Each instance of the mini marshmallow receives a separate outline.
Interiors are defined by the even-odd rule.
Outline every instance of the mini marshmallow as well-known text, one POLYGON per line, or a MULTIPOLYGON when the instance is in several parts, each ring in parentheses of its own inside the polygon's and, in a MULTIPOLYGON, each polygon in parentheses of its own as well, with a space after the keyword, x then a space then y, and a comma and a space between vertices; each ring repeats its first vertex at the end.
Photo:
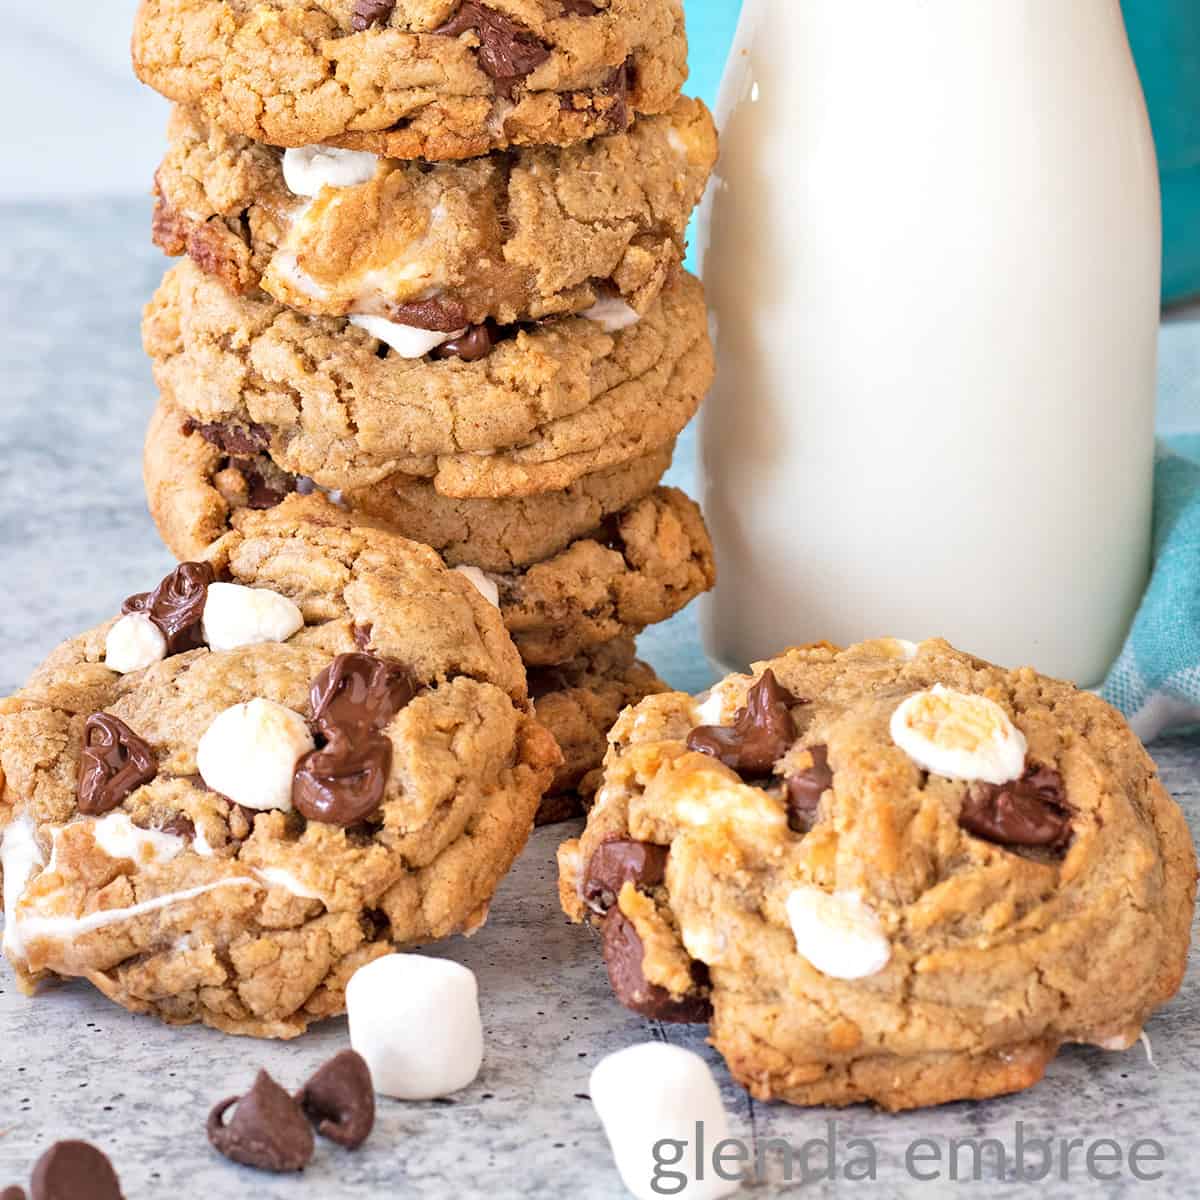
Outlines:
POLYGON ((315 747, 307 722, 299 714, 274 702, 259 698, 227 709, 216 717, 200 740, 197 750, 197 768, 206 785, 238 804, 254 810, 291 810, 293 777, 298 760, 315 747))
POLYGON ((461 565, 453 569, 465 576, 482 596, 493 606, 499 610, 500 605, 498 584, 477 566, 461 565))
MULTIPOLYGON (((661 1200, 664 1175, 656 1174, 658 1161, 669 1162, 671 1195, 689 1200, 713 1200, 733 1194, 740 1188, 740 1179, 722 1179, 711 1159, 702 1162, 703 1178, 696 1178, 697 1124, 701 1126, 707 1151, 729 1137, 728 1121, 717 1084, 706 1062, 694 1052, 665 1043, 651 1042, 632 1046, 605 1057, 591 1072, 589 1094, 603 1126, 624 1185, 639 1200, 661 1200)), ((725 1175, 736 1175, 737 1166, 728 1162, 721 1164, 725 1175)))
POLYGON ((151 864, 171 861, 184 849, 185 842, 182 837, 134 825, 126 813, 114 811, 94 822, 92 831, 95 844, 111 858, 132 860, 135 864, 151 864))
POLYGON ((641 320, 641 315, 623 300, 618 297, 606 296, 598 300, 590 307, 582 311, 579 315, 588 320, 600 325, 605 333, 614 333, 636 325, 641 320))
POLYGON ((314 197, 325 187, 342 188, 354 186, 367 182, 374 177, 379 162, 375 154, 319 145, 285 149, 282 165, 285 184, 293 194, 314 197))
POLYGON ((445 333, 390 321, 380 316, 353 314, 348 318, 351 324, 363 329, 371 336, 386 344, 401 357, 407 359, 416 359, 424 357, 443 343, 465 335, 466 329, 445 333))
POLYGON ((820 972, 834 978, 849 980, 864 978, 882 971, 891 958, 890 942, 877 915, 856 892, 841 891, 830 894, 811 886, 801 886, 790 892, 786 902, 786 909, 798 952, 820 972))
POLYGON ((890 722, 891 739, 918 765, 931 773, 954 779, 1001 784, 1020 777, 1024 770, 1027 745, 1024 737, 997 703, 985 697, 951 690, 938 683, 932 689, 910 696, 895 709, 890 722))
POLYGON ((444 1096, 468 1086, 477 1076, 483 1060, 483 1035, 476 977, 469 969, 448 960, 413 954, 394 954, 377 959, 356 971, 345 990, 351 1045, 368 1063, 376 1092, 401 1100, 425 1100, 444 1096))
POLYGON ((203 637, 213 651, 227 651, 250 645, 272 642, 284 642, 304 626, 302 611, 291 599, 269 589, 253 588, 235 584, 217 582, 209 585, 203 616, 203 637))
POLYGON ((144 613, 132 612, 120 617, 109 630, 106 640, 105 665, 122 675, 144 669, 165 658, 167 650, 166 638, 157 625, 144 613))

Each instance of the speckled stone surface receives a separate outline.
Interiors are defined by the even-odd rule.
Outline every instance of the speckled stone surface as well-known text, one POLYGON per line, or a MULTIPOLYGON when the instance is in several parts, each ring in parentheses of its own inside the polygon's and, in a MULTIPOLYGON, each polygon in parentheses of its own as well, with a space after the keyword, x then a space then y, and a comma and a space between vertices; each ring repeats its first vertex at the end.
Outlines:
MULTIPOLYGON (((202 1124, 212 1102, 245 1089, 260 1064, 291 1088, 348 1041, 339 1020, 292 1044, 253 1043, 198 1029, 172 1030, 115 1009, 82 984, 47 990, 34 1002, 18 995, 6 965, 0 967, 0 1185, 26 1181, 32 1161, 55 1139, 78 1135, 102 1145, 117 1164, 128 1199, 246 1196, 302 1200, 411 1195, 460 1199, 539 1196, 592 1200, 624 1194, 587 1095, 589 1069, 607 1053, 642 1039, 669 1039, 706 1054, 722 1084, 734 1136, 763 1151, 764 1177, 746 1196, 778 1193, 787 1165, 776 1138, 800 1150, 835 1121, 836 1181, 825 1179, 825 1149, 810 1147, 808 1196, 935 1196, 965 1186, 950 1179, 947 1138, 998 1138, 1011 1161, 998 1178, 991 1149, 971 1197, 1013 1196, 1011 1153, 1020 1121, 1026 1138, 1117 1139, 1126 1153, 1138 1139, 1158 1139, 1166 1160, 1142 1168, 1165 1173, 1160 1184, 1139 1184, 1125 1168, 1113 1182, 1091 1183, 1080 1147, 1073 1151, 1064 1180, 1059 1145, 1050 1178, 1026 1186, 1041 1196, 1195 1194, 1199 1186, 1200 980, 1192 969, 1182 995, 1150 1022, 1155 1067, 1140 1046, 1122 1055, 1071 1047, 1054 1063, 1044 1084, 1019 1097, 891 1117, 860 1107, 840 1113, 755 1104, 733 1085, 698 1031, 646 1023, 615 1005, 589 932, 566 925, 555 904, 553 853, 569 826, 540 830, 498 896, 484 931, 437 948, 478 973, 488 1042, 484 1072, 471 1088, 440 1104, 381 1102, 378 1127, 364 1149, 352 1154, 323 1141, 302 1178, 264 1176, 226 1163, 207 1147, 202 1124), (916 1169, 941 1175, 919 1183, 905 1168, 905 1152, 921 1137, 941 1146, 940 1168, 921 1147, 916 1169), (847 1182, 843 1173, 867 1162, 865 1144, 876 1152, 876 1182, 847 1182)), ((40 208, 0 207, 0 436, 6 468, 0 478, 0 557, 7 600, 0 608, 0 692, 11 690, 52 646, 109 614, 120 599, 159 577, 169 566, 141 500, 138 447, 154 394, 138 342, 138 313, 164 266, 146 238, 146 205, 82 203, 40 208)), ((689 613, 643 637, 642 651, 675 685, 697 690, 710 682, 689 613)), ((1168 786, 1200 830, 1200 737, 1176 737, 1153 747, 1168 786)), ((692 449, 683 447, 673 480, 687 487, 692 449)), ((962 1150, 957 1174, 970 1178, 971 1154, 962 1150)))

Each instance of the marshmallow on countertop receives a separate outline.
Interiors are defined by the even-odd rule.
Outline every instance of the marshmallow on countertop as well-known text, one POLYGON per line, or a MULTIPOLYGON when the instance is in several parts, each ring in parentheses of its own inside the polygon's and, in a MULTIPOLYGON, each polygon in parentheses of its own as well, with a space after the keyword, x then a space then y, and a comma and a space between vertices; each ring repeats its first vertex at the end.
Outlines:
POLYGON ((837 892, 830 894, 810 885, 793 889, 787 898, 786 909, 798 952, 823 974, 838 979, 853 980, 868 977, 884 969, 891 958, 891 946, 879 917, 855 892, 837 892))
POLYGON ((285 184, 293 194, 314 198, 324 187, 342 188, 354 186, 367 182, 374 177, 379 161, 373 153, 316 145, 285 149, 282 167, 285 184))
POLYGON ((143 613, 131 612, 118 619, 109 630, 106 640, 105 665, 122 675, 147 668, 166 657, 167 645, 165 636, 155 623, 143 613))
POLYGON ((459 565, 453 569, 466 577, 480 594, 493 606, 498 609, 500 608, 499 589, 495 581, 478 567, 466 565, 459 565))
POLYGON ((468 1086, 477 1076, 483 1060, 483 1035, 476 978, 470 970, 448 960, 412 954, 393 954, 378 959, 356 971, 347 985, 346 1000, 351 1045, 368 1063, 376 1092, 401 1100, 425 1100, 444 1096, 468 1086))
MULTIPOLYGON (((659 1200, 664 1177, 656 1175, 655 1146, 665 1141, 685 1144, 684 1151, 668 1169, 673 1173, 671 1195, 693 1200, 717 1200, 739 1190, 739 1179, 721 1179, 710 1160, 703 1163, 703 1179, 696 1179, 696 1125, 702 1124, 705 1147, 710 1148, 729 1137, 728 1121, 716 1082, 702 1057, 683 1048, 657 1041, 631 1046, 605 1057, 591 1072, 589 1092, 610 1144, 613 1157, 626 1188, 639 1200, 659 1200), (680 1176, 686 1177, 681 1189, 673 1190, 680 1176)), ((726 1162, 721 1166, 726 1175, 736 1175, 737 1167, 726 1162)))
POLYGON ((390 321, 383 317, 353 313, 349 318, 351 324, 363 329, 371 336, 384 343, 404 359, 420 359, 446 342, 464 336, 466 329, 445 333, 390 321))
POLYGON ((227 651, 246 646, 271 642, 284 642, 304 626, 304 619, 300 609, 291 599, 272 590, 220 582, 209 584, 203 615, 203 637, 213 651, 227 651))
POLYGON ((590 307, 580 312, 580 316, 599 325, 607 333, 615 333, 637 324, 641 318, 640 314, 623 300, 618 297, 605 296, 598 300, 590 307))
POLYGON ((890 731, 893 742, 919 766, 930 773, 954 779, 1001 784, 1020 777, 1024 771, 1027 741, 999 705, 986 697, 951 690, 938 683, 932 689, 910 696, 897 707, 891 718, 890 731))
POLYGON ((315 747, 307 722, 299 714, 272 701, 259 698, 226 709, 216 717, 200 740, 197 750, 197 768, 206 785, 244 807, 256 810, 291 810, 293 777, 298 760, 315 747))

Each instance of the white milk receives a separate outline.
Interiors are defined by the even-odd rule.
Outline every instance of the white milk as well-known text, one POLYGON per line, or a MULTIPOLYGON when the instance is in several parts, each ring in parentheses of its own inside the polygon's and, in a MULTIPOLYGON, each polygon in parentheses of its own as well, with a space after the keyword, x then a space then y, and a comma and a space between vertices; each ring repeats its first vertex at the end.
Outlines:
POLYGON ((719 106, 723 154, 700 234, 703 271, 715 317, 720 374, 701 426, 706 512, 717 546, 720 581, 704 612, 706 649, 723 668, 734 669, 795 643, 825 638, 842 644, 885 633, 918 640, 938 634, 980 655, 1094 684, 1117 654, 1146 578, 1149 548, 1160 248, 1159 200, 1152 139, 1117 0, 747 0, 719 106))

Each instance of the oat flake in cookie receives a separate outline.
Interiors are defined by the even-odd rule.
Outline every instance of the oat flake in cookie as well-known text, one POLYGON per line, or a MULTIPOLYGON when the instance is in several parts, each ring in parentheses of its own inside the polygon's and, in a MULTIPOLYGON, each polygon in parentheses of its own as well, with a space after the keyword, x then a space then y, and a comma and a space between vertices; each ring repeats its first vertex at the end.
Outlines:
POLYGON ((652 696, 623 714, 611 734, 604 778, 583 837, 560 848, 560 894, 568 915, 599 924, 617 997, 647 1015, 711 1020, 711 1037, 737 1079, 757 1097, 808 1105, 871 1101, 893 1110, 1014 1092, 1037 1082, 1062 1043, 1083 1042, 1115 1051, 1133 1045, 1152 1011, 1175 995, 1185 970, 1196 881, 1196 857, 1182 813, 1163 788, 1150 758, 1119 715, 1096 697, 1027 669, 1003 671, 936 640, 914 645, 885 639, 839 651, 827 645, 799 648, 722 682, 702 701, 677 693, 652 696))
POLYGON ((200 1021, 233 1033, 289 1038, 344 1008, 345 983, 358 967, 391 950, 479 927, 495 887, 527 839, 539 798, 562 760, 552 738, 531 716, 522 665, 497 613, 462 574, 446 569, 433 551, 377 529, 363 530, 328 505, 336 520, 306 523, 284 510, 254 513, 214 545, 203 563, 186 564, 125 606, 161 631, 156 660, 121 674, 105 661, 118 618, 58 648, 17 694, 0 702, 0 822, 6 954, 26 988, 52 976, 82 976, 123 1006, 177 1023, 200 1021))

